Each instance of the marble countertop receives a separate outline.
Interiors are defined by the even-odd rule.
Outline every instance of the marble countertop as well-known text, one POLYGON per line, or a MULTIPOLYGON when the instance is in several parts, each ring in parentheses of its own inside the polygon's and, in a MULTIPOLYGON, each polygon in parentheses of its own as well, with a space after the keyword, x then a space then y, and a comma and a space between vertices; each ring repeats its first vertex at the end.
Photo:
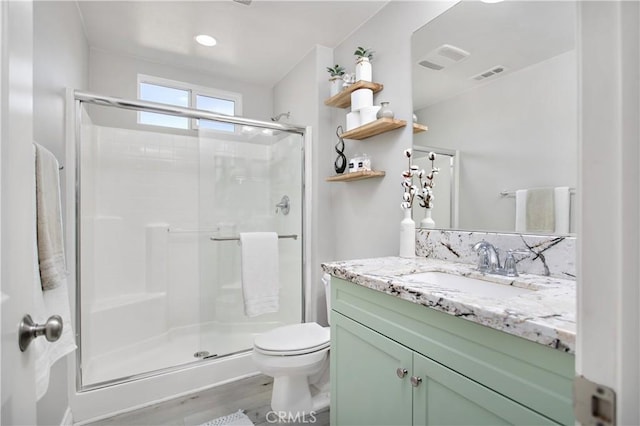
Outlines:
POLYGON ((398 257, 376 258, 333 262, 321 264, 324 271, 338 278, 453 315, 569 353, 575 353, 576 319, 576 282, 571 280, 527 274, 514 278, 489 274, 483 275, 474 269, 474 265, 424 258, 407 259, 398 257), (494 297, 476 294, 472 295, 462 290, 417 281, 412 275, 431 271, 475 278, 532 290, 523 294, 505 297, 494 297))

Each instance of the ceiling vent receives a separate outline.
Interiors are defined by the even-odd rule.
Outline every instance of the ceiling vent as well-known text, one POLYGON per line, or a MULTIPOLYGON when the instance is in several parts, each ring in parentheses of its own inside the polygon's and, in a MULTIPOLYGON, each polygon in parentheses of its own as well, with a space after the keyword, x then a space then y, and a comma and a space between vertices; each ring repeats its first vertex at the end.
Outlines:
POLYGON ((494 77, 502 73, 506 70, 506 67, 499 65, 500 66, 495 66, 490 69, 483 72, 471 78, 474 80, 479 81, 492 77, 494 77))
POLYGON ((419 61, 420 65, 433 70, 441 70, 446 67, 462 61, 471 55, 470 53, 452 45, 444 44, 431 52, 423 59, 419 61))

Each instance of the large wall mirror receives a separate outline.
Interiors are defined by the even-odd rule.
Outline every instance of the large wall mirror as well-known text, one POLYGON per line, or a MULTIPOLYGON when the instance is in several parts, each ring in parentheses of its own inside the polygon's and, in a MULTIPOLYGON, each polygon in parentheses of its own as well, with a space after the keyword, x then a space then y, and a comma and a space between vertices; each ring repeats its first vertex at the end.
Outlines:
MULTIPOLYGON (((575 192, 577 177, 577 68, 575 47, 576 3, 561 1, 507 1, 496 3, 462 1, 415 32, 412 38, 413 105, 418 123, 428 126, 428 131, 414 134, 414 148, 426 147, 452 155, 458 170, 446 174, 441 190, 451 188, 453 192, 434 199, 433 217, 442 217, 435 227, 482 231, 567 234, 575 232, 575 192), (539 229, 540 214, 548 229, 539 229)), ((413 212, 417 222, 424 215, 420 212, 413 212)))

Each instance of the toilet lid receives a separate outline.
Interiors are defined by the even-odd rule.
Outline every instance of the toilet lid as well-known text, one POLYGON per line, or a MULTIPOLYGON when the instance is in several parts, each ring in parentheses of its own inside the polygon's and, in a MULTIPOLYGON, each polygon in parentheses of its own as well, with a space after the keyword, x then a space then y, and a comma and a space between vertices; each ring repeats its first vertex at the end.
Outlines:
POLYGON ((298 354, 305 353, 321 349, 328 346, 330 342, 330 330, 312 322, 310 323, 295 324, 276 328, 268 332, 257 336, 254 341, 254 346, 262 352, 281 353, 294 353, 298 354))

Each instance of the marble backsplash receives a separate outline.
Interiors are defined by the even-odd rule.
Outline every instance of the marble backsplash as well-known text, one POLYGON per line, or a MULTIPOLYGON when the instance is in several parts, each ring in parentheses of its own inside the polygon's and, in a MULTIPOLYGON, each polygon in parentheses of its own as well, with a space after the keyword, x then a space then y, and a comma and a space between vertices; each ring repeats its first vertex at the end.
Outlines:
POLYGON ((482 240, 489 242, 499 250, 500 262, 504 262, 507 250, 513 249, 526 250, 529 255, 516 255, 518 273, 527 273, 575 280, 576 272, 576 238, 564 236, 550 236, 504 233, 496 233, 469 231, 417 229, 416 234, 416 256, 470 264, 477 264, 478 256, 472 249, 472 245, 482 240))

